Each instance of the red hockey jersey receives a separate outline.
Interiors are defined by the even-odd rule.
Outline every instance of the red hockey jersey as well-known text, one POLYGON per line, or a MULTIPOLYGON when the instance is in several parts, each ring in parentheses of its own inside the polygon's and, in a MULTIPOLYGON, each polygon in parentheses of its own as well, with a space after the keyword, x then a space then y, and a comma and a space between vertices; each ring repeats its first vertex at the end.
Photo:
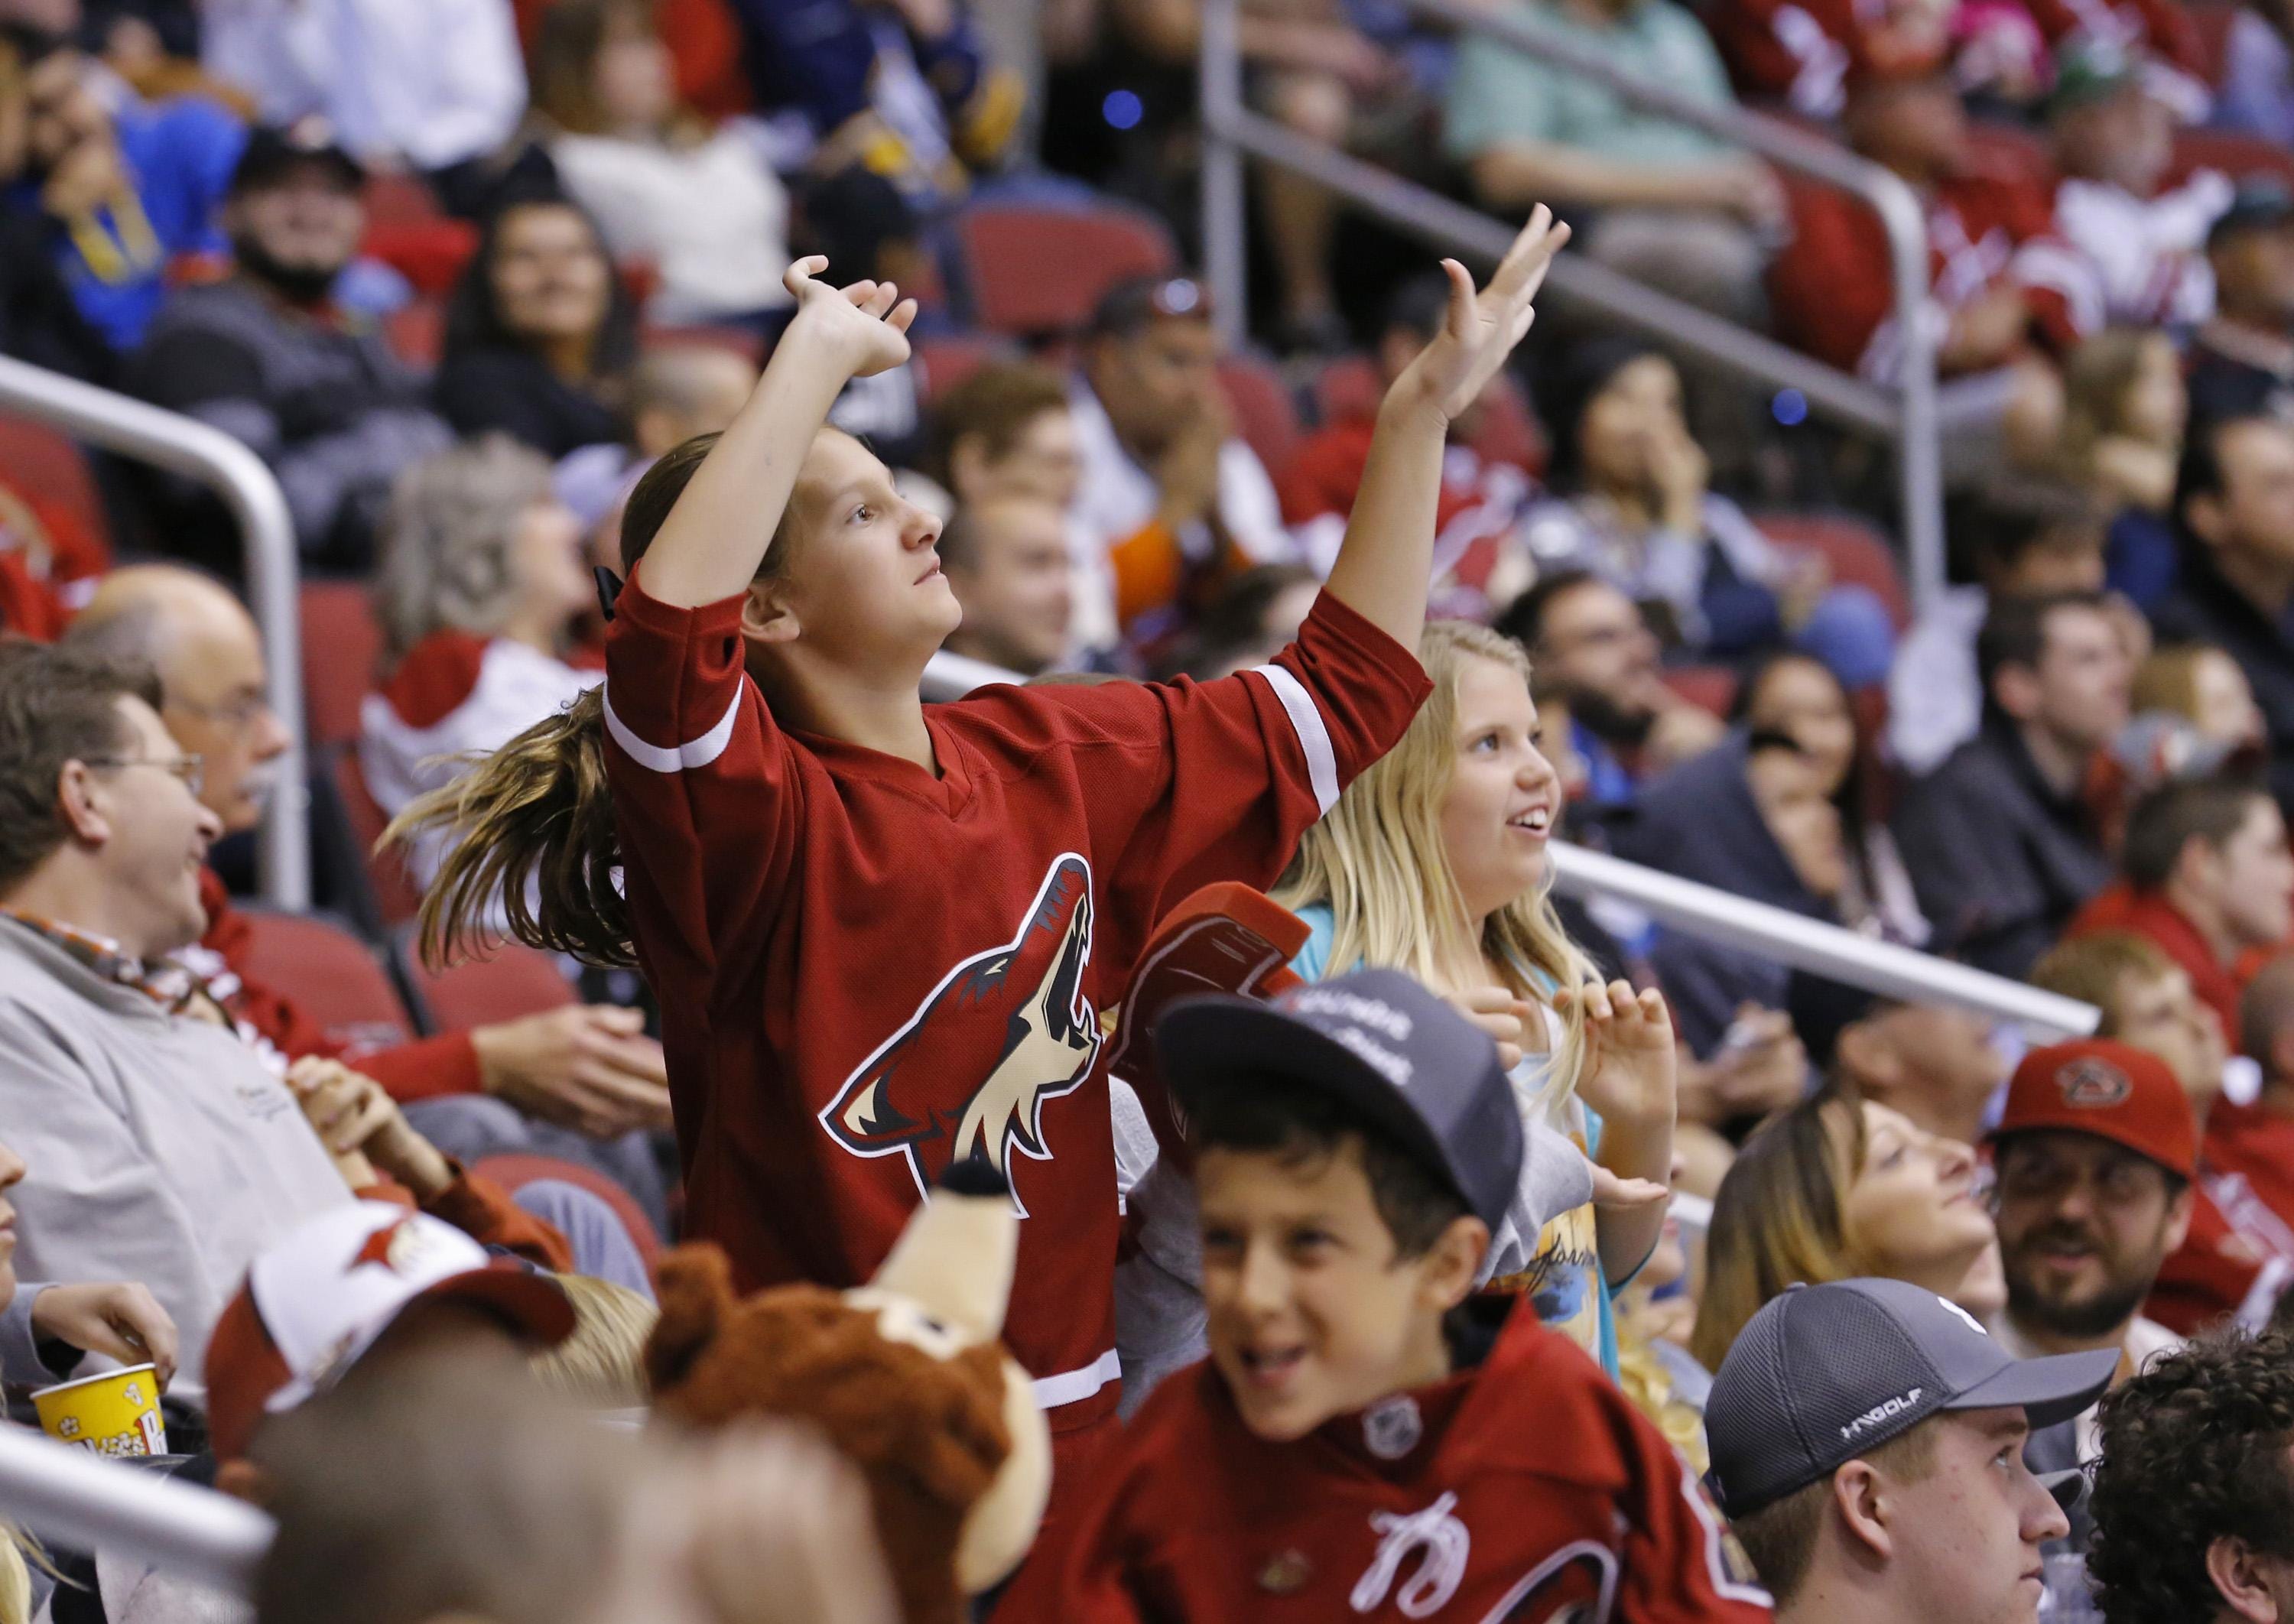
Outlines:
POLYGON ((1244 1427, 1217 1373, 1207 1363, 1168 1379, 1151 1395, 1093 1482, 1086 1507, 1039 1547, 995 1615, 996 1624, 1281 1624, 1281 1620, 1434 1620, 1475 1624, 1509 1620, 1660 1624, 1767 1619, 1769 1604, 1716 1511, 1669 1444, 1582 1352, 1516 1300, 1490 1353, 1477 1367, 1333 1421, 1294 1443, 1266 1442, 1244 1427))
POLYGON ((1152 926, 1172 904, 1215 879, 1266 886, 1344 784, 1397 741, 1428 689, 1414 656, 1327 593, 1276 662, 1213 683, 995 688, 924 713, 940 773, 838 741, 781 730, 744 671, 738 597, 689 611, 660 605, 634 579, 621 595, 607 647, 608 767, 638 954, 659 1000, 687 1197, 687 1232, 725 1246, 744 1289, 797 1278, 843 1287, 869 1277, 922 1195, 952 1161, 982 1156, 1007 1173, 1024 1220, 1006 1338, 1062 1432, 1110 1415, 1119 1386, 1110 1300, 1119 1224, 1100 1012, 1118 999, 1152 926))

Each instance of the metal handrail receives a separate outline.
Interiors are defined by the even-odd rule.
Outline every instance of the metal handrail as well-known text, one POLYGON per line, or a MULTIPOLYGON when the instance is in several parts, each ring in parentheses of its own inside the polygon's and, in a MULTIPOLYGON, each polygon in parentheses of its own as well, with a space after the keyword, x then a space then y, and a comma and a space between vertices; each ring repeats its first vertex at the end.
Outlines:
POLYGON ((0 1519, 15 1522, 60 1548, 89 1552, 109 1548, 133 1553, 159 1569, 242 1596, 250 1596, 254 1573, 273 1538, 276 1525, 268 1514, 228 1496, 99 1458, 85 1449, 69 1448, 23 1427, 0 1424, 0 1519))
POLYGON ((245 444, 209 425, 12 358, 0 356, 0 407, 50 425, 82 440, 198 482, 224 499, 241 531, 249 596, 268 667, 268 701, 289 740, 261 829, 258 853, 263 898, 281 909, 305 909, 310 905, 310 865, 305 799, 306 742, 301 683, 298 594, 299 562, 292 521, 278 481, 265 464, 245 444))
MULTIPOLYGON (((1574 845, 1554 841, 1555 889, 1578 897, 1603 897, 1630 905, 1681 933, 1737 948, 1886 997, 1952 1005, 2017 1025, 2039 1041, 2092 1035, 2101 1020, 2095 1007, 1925 953, 1871 939, 1854 931, 1574 845)), ((927 701, 956 700, 980 686, 1026 681, 1021 675, 943 652, 928 662, 922 687, 927 701)))
MULTIPOLYGON (((1670 87, 1623 72, 1598 55, 1537 22, 1524 8, 1486 11, 1468 0, 1403 0, 1411 10, 1464 31, 1483 33, 1598 82, 1638 107, 1754 151, 1784 167, 1854 193, 1879 214, 1891 251, 1892 300, 1904 356, 1899 388, 1885 390, 1577 256, 1563 256, 1550 276, 1551 288, 1737 373, 1801 392, 1812 409, 1867 432, 1893 436, 1899 445, 1902 522, 1912 596, 1924 608, 1945 587, 1941 468, 1933 333, 1921 316, 1929 298, 1928 243, 1924 213, 1910 189, 1895 175, 1824 139, 1765 115, 1694 102, 1670 87)), ((1236 0, 1205 0, 1199 70, 1206 137, 1203 186, 1205 271, 1229 339, 1240 339, 1247 292, 1242 162, 1245 153, 1305 175, 1399 228, 1457 252, 1493 259, 1514 229, 1413 183, 1311 142, 1247 109, 1243 98, 1236 0)))

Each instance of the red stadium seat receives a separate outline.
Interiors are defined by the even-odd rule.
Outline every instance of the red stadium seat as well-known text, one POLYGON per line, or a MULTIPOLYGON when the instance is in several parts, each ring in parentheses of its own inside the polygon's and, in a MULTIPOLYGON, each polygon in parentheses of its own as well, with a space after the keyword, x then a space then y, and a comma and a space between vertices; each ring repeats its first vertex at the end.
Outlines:
POLYGON ((378 853, 375 849, 389 820, 366 785, 354 747, 343 745, 335 747, 330 766, 335 785, 361 855, 378 915, 386 927, 396 927, 414 919, 421 900, 402 855, 395 851, 378 853))
MULTIPOLYGON (((1484 459, 1524 467, 1534 474, 1542 474, 1549 452, 1542 432, 1517 384, 1509 374, 1501 373, 1493 381, 1486 397, 1486 409, 1469 443, 1484 459)), ((1339 357, 1324 367, 1315 381, 1314 394, 1318 418, 1326 423, 1372 415, 1379 401, 1378 368, 1370 356, 1355 354, 1339 357)))
POLYGON ((2270 176, 2294 187, 2294 155, 2265 138, 2236 132, 2186 128, 2176 133, 2169 180, 2176 181, 2200 167, 2217 169, 2234 182, 2256 175, 2270 176))
POLYGON ((425 965, 411 939, 405 939, 403 956, 411 985, 427 1014, 431 1030, 439 1033, 464 1032, 577 1003, 578 994, 552 955, 517 943, 503 942, 489 946, 482 956, 463 958, 441 971, 425 965))
POLYGON ((52 509, 110 552, 109 524, 86 455, 77 443, 42 422, 0 413, 0 481, 38 511, 52 509))
POLYGON ((482 1157, 468 1170, 514 1195, 525 1185, 543 1179, 573 1184, 600 1198, 612 1207, 629 1234, 648 1271, 653 1268, 662 1249, 662 1241, 649 1217, 622 1186, 588 1166, 548 1157, 515 1153, 505 1153, 482 1157))
POLYGON ((1718 716, 1725 717, 1734 701, 1738 680, 1737 672, 1729 667, 1693 665, 1665 668, 1661 676, 1664 682, 1675 694, 1718 716))
POLYGON ((407 365, 426 371, 435 369, 443 354, 445 311, 442 301, 418 298, 387 315, 381 325, 384 337, 393 353, 407 365))
POLYGON ((2054 165, 2045 142, 2037 134, 2020 126, 1975 118, 1968 126, 1969 144, 1974 166, 1984 173, 2006 179, 2026 180, 2053 191, 2054 165))
POLYGON ((985 329, 1025 338, 1070 333, 1081 327, 1105 290, 1128 277, 1168 272, 1177 267, 1177 253, 1167 226, 1145 211, 1109 202, 1086 207, 984 203, 965 210, 956 221, 956 248, 977 322, 985 329))
POLYGON ((396 225, 437 220, 445 217, 434 191, 420 176, 402 171, 374 174, 367 181, 363 199, 369 226, 396 225))
POLYGON ((1758 528, 1782 547, 1820 553, 1826 560, 1834 583, 1860 585, 1872 590, 1885 605, 1899 631, 1910 623, 1910 607, 1908 589, 1891 549, 1881 535, 1862 520, 1843 515, 1772 512, 1752 515, 1758 528))
POLYGON ((920 381, 923 403, 929 409, 944 392, 960 384, 988 361, 1012 358, 1018 353, 1007 339, 998 336, 968 332, 915 337, 912 345, 920 381))
POLYGON ((1219 378, 1233 417, 1235 431, 1245 440, 1272 475, 1287 467, 1303 436, 1296 406, 1282 378, 1271 363, 1255 355, 1229 356, 1219 363, 1219 378))
POLYGON ((270 986, 290 997, 323 1027, 329 1038, 361 1048, 378 1048, 406 1042, 414 1035, 414 1026, 387 970, 370 947, 347 928, 319 914, 281 914, 254 906, 240 910, 249 928, 247 969, 249 979, 270 986))
POLYGON ((383 637, 373 614, 370 589, 360 581, 304 581, 299 589, 300 631, 307 733, 313 747, 351 743, 359 736, 361 701, 377 686, 383 637))

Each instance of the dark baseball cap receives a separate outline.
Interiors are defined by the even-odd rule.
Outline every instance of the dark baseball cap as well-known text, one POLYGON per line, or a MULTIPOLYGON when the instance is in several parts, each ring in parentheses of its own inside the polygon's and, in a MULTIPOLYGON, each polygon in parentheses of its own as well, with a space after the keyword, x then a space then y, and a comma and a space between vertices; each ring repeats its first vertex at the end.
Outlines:
POLYGON ((2215 220, 2207 235, 2206 245, 2210 251, 2235 234, 2259 230, 2282 229, 2294 220, 2294 196, 2282 183, 2270 176, 2249 176, 2239 182, 2229 207, 2215 220))
MULTIPOLYGON (((2021 1408, 2034 1430, 2077 1417, 2096 1401, 2111 1380, 2120 1355, 2116 1348, 2019 1360, 2011 1356, 1964 1310, 1924 1288, 1896 1279, 1859 1279, 1811 1286, 1795 1285, 1761 1307, 1731 1346, 1714 1378, 1704 1414, 1712 1468, 1706 1479, 1726 1514, 1739 1517, 1767 1506, 1940 1413, 1982 1409, 2021 1408)), ((2066 1508, 2077 1501, 2084 1480, 2076 1471, 2043 1479, 2066 1508)))
POLYGON ((1158 320, 1209 321, 1214 308, 1208 284, 1185 275, 1154 275, 1127 278, 1110 286, 1096 303, 1086 332, 1091 337, 1129 337, 1158 320))
POLYGON ((2054 118, 2078 108, 2108 101, 2129 87, 2141 85, 2143 65, 2140 59, 2119 45, 2089 38, 2067 47, 2057 59, 2054 82, 2046 105, 2046 116, 2054 118))
POLYGON ((315 165, 330 173, 345 191, 362 190, 367 178, 364 169, 335 138, 330 127, 319 119, 305 119, 288 127, 263 126, 251 130, 230 183, 230 191, 240 193, 275 184, 304 165, 315 165))
POLYGON ((1177 1001, 1156 1021, 1152 1032, 1159 1075, 1184 1115, 1207 1093, 1245 1088, 1272 1076, 1323 1090, 1346 1102, 1445 1182, 1494 1233, 1519 1187, 1525 1154, 1524 1130, 1516 1097, 1492 1039, 1434 993, 1397 970, 1371 968, 1285 992, 1268 1001, 1216 994, 1177 1001))

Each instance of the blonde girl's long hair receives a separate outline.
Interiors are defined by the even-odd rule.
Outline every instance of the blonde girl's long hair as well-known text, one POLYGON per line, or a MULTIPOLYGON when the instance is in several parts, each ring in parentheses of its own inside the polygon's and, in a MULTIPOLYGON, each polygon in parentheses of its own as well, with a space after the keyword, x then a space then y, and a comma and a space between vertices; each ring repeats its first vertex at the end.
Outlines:
MULTIPOLYGON (((1333 915, 1328 974, 1366 964, 1398 968, 1437 987, 1444 915, 1460 916, 1466 906, 1441 839, 1440 811, 1455 768, 1458 692, 1463 673, 1476 659, 1498 663, 1529 683, 1530 662, 1518 643, 1467 621, 1436 621, 1425 628, 1417 652, 1434 689, 1398 744, 1352 782, 1329 813, 1307 832, 1275 897, 1289 907, 1325 905, 1333 915)), ((1517 994, 1542 1006, 1550 987, 1573 987, 1598 977, 1592 963, 1567 935, 1552 906, 1548 880, 1489 916, 1482 927, 1482 953, 1517 994)), ((1568 1014, 1532 1113, 1545 1113, 1574 1092, 1586 1047, 1581 1014, 1568 1014)))

